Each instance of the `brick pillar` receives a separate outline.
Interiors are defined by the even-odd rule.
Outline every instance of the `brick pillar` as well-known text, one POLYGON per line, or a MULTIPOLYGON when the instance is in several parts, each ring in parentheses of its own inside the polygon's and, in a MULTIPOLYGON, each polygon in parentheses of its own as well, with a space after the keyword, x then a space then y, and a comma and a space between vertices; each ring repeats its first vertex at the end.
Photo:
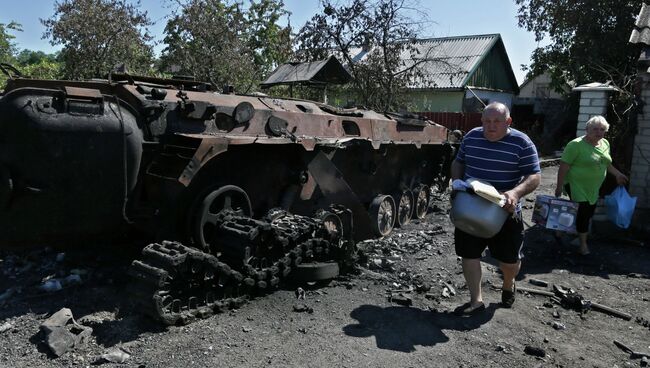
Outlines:
POLYGON ((641 82, 641 98, 644 103, 643 111, 637 115, 637 121, 638 125, 637 134, 634 139, 634 147, 630 177, 630 181, 629 190, 631 195, 637 197, 634 225, 650 230, 650 223, 647 217, 650 213, 650 73, 645 72, 637 75, 641 82))
POLYGON ((586 132, 586 122, 592 117, 598 115, 606 115, 608 102, 609 93, 619 90, 616 88, 605 84, 597 83, 591 83, 575 87, 573 90, 581 93, 580 98, 580 103, 576 135, 578 137, 584 135, 586 132))

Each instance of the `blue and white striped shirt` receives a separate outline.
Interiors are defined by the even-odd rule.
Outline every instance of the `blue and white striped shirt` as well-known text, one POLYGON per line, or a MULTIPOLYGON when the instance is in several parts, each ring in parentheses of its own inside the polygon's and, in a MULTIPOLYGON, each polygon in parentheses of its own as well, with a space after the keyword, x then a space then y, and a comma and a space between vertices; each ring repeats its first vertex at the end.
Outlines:
POLYGON ((461 143, 456 159, 460 163, 464 165, 465 169, 464 180, 474 178, 489 183, 501 192, 509 190, 517 186, 525 176, 541 172, 535 145, 527 135, 515 129, 509 128, 508 133, 499 141, 491 142, 484 138, 482 126, 473 129, 465 135, 461 143))

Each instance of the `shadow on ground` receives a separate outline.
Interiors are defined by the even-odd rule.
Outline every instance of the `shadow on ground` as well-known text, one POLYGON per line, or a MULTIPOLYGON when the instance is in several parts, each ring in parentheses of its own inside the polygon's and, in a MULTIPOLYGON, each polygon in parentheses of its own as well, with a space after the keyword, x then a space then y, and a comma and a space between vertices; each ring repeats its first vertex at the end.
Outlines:
POLYGON ((345 326, 342 331, 348 336, 365 338, 375 336, 377 348, 403 352, 414 352, 418 346, 433 346, 450 340, 442 330, 470 331, 477 328, 491 320, 497 308, 496 304, 490 304, 483 313, 472 316, 459 317, 447 312, 427 311, 415 308, 393 306, 389 307, 383 307, 372 305, 362 305, 352 311, 350 316, 359 322, 345 326))
POLYGON ((624 275, 636 274, 647 275, 650 269, 650 247, 642 246, 640 240, 635 243, 622 236, 595 237, 589 241, 591 253, 587 256, 578 255, 578 246, 569 244, 568 237, 561 240, 556 239, 553 233, 539 227, 532 227, 526 232, 524 253, 525 257, 519 277, 523 277, 527 274, 531 275, 548 273, 555 269, 565 269, 573 273, 608 278, 612 275, 624 275))
MULTIPOLYGON (((649 242, 631 239, 623 235, 593 237, 589 241, 591 253, 585 257, 579 254, 577 245, 570 244, 571 236, 564 236, 560 239, 555 238, 554 232, 535 226, 528 229, 525 234, 524 241, 522 268, 516 280, 524 280, 527 275, 531 276, 550 273, 554 270, 562 269, 575 274, 580 274, 588 276, 596 276, 609 279, 611 275, 637 275, 637 277, 650 277, 650 247, 641 245, 649 242)), ((481 260, 498 268, 498 261, 488 256, 481 260)))

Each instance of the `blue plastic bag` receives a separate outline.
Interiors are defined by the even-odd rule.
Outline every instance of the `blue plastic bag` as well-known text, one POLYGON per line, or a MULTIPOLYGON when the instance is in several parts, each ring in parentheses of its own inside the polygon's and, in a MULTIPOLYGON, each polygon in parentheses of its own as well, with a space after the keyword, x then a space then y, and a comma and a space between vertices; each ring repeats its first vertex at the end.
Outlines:
POLYGON ((637 199, 636 197, 631 197, 626 190, 624 186, 619 186, 609 195, 605 196, 605 202, 607 217, 619 227, 626 229, 628 228, 632 219, 637 199))

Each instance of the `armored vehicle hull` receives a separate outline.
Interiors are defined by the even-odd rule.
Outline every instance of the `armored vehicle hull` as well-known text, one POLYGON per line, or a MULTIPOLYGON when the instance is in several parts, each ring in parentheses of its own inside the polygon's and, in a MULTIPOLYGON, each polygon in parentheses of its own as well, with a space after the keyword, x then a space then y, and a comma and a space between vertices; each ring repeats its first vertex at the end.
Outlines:
POLYGON ((216 93, 203 83, 122 75, 106 80, 80 82, 35 80, 19 78, 10 79, 0 101, 0 246, 28 246, 117 234, 129 228, 139 229, 153 238, 188 241, 200 248, 207 248, 217 235, 215 218, 224 209, 236 211, 239 215, 261 218, 272 208, 282 208, 294 214, 311 216, 318 210, 336 204, 349 208, 353 215, 353 237, 357 239, 386 235, 393 227, 425 214, 428 203, 429 189, 441 174, 441 167, 451 158, 446 129, 429 121, 359 109, 343 110, 311 101, 216 93))

